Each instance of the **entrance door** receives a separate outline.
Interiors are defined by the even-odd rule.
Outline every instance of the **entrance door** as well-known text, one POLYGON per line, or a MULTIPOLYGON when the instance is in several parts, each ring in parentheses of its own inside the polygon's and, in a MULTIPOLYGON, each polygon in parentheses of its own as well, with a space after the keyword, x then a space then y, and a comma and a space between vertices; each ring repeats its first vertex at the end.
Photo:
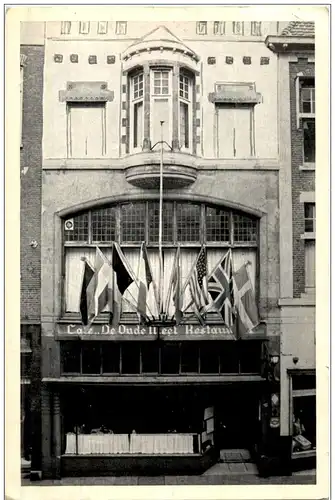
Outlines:
POLYGON ((219 449, 251 448, 254 444, 257 438, 259 419, 259 400, 257 392, 249 388, 242 388, 231 387, 227 388, 221 388, 221 396, 216 405, 217 417, 217 436, 219 449))

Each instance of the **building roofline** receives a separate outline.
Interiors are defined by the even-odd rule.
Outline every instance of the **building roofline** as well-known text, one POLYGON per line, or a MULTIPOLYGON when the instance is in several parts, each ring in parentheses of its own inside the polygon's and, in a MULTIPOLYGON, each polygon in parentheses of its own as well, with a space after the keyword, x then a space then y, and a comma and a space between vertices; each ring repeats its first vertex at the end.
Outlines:
POLYGON ((315 50, 315 37, 288 36, 279 35, 275 36, 271 35, 268 35, 265 40, 265 44, 268 48, 274 52, 288 52, 294 50, 315 50))

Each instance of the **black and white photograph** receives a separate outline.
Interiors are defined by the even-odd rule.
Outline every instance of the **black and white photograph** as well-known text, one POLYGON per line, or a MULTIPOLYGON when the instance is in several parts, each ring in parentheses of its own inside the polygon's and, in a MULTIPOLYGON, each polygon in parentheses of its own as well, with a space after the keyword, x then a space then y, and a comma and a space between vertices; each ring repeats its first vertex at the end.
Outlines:
MULTIPOLYGON (((282 20, 246 16, 236 8, 234 18, 218 6, 189 17, 127 17, 133 7, 124 7, 123 18, 114 6, 100 7, 101 20, 84 14, 42 21, 20 21, 20 142, 20 302, 20 461, 22 486, 156 485, 160 486, 233 485, 316 485, 319 456, 317 397, 316 330, 316 157, 316 97, 320 80, 316 78, 316 27, 312 11, 282 20)), ((317 167, 327 173, 327 161, 317 167)))

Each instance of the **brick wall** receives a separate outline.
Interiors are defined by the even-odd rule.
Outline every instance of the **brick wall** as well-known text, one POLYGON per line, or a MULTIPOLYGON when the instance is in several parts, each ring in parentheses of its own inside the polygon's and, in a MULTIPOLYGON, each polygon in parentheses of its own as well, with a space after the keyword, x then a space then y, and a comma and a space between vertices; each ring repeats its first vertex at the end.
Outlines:
POLYGON ((21 205, 20 209, 21 229, 20 269, 21 277, 21 320, 40 321, 40 275, 41 261, 40 257, 41 221, 41 178, 42 156, 42 135, 43 115, 42 110, 43 88, 44 47, 23 45, 20 52, 28 57, 24 66, 23 97, 23 111, 21 161, 21 205), (31 240, 36 240, 39 246, 35 249, 30 246, 31 240))
POLYGON ((301 234, 304 233, 304 204, 300 202, 300 193, 305 191, 307 192, 315 190, 315 175, 314 171, 303 171, 299 170, 303 163, 303 128, 297 129, 296 122, 296 96, 295 81, 297 74, 302 72, 306 76, 314 76, 314 63, 308 63, 307 56, 298 57, 298 62, 294 63, 290 63, 290 89, 291 111, 291 143, 292 177, 292 201, 293 247, 293 297, 299 297, 305 290, 305 263, 304 242, 301 238, 301 234))

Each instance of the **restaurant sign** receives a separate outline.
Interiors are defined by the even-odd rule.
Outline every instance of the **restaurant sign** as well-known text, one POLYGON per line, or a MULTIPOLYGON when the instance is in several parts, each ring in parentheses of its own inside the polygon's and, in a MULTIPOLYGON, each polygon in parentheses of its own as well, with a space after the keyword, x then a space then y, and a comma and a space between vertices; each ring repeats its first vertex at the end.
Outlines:
POLYGON ((59 340, 71 338, 85 340, 112 340, 117 341, 136 340, 147 341, 160 339, 165 340, 173 340, 177 341, 182 340, 234 340, 234 336, 227 326, 223 325, 207 325, 203 326, 197 325, 161 326, 160 327, 154 326, 130 325, 121 324, 117 327, 112 327, 107 324, 100 324, 92 325, 88 328, 77 324, 57 324, 56 336, 59 340))

